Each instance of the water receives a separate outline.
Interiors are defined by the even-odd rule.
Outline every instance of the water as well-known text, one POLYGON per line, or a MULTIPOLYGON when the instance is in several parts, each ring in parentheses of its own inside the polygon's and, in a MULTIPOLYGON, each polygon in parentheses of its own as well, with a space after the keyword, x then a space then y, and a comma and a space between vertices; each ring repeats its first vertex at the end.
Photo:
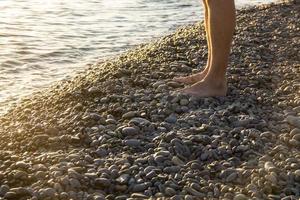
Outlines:
MULTIPOLYGON (((168 32, 183 24, 195 22, 202 18, 203 12, 202 4, 197 0, 184 1, 180 0, 63 0, 0 0, 0 7, 0 113, 4 112, 9 106, 23 96, 31 93, 35 90, 47 87, 50 83, 63 78, 85 68, 87 64, 92 63, 102 58, 114 55, 140 43, 145 42, 168 32)), ((237 6, 241 6, 253 4, 270 2, 272 0, 252 1, 240 0, 236 2, 237 6)))

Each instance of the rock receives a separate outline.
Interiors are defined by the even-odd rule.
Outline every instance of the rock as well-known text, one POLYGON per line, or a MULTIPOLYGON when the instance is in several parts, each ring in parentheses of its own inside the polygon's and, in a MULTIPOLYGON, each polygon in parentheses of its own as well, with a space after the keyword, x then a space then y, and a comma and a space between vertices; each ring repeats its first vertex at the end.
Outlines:
POLYGON ((272 183, 270 184, 276 185, 277 183, 277 179, 275 175, 273 174, 269 174, 271 175, 267 175, 265 176, 266 180, 270 181, 272 183))
POLYGON ((198 191, 197 191, 194 189, 190 187, 184 187, 184 190, 188 192, 186 193, 188 193, 198 198, 204 198, 206 195, 198 191))
POLYGON ((22 161, 17 161, 19 162, 16 162, 15 166, 18 168, 24 169, 27 170, 30 166, 31 165, 22 161))
POLYGON ((138 184, 135 184, 132 189, 132 192, 142 192, 146 190, 150 185, 149 183, 142 183, 138 184))
POLYGON ((96 187, 101 189, 102 188, 106 188, 110 187, 111 183, 111 181, 109 179, 105 178, 96 178, 95 181, 95 185, 96 187))
POLYGON ((299 134, 295 134, 292 138, 292 139, 300 142, 300 132, 299 134))
POLYGON ((122 134, 125 136, 133 136, 138 134, 139 132, 139 130, 133 127, 124 127, 122 130, 122 134))
POLYGON ((125 119, 130 119, 137 116, 138 114, 138 112, 134 111, 130 111, 122 115, 122 118, 125 119))
POLYGON ((236 195, 235 195, 233 200, 248 200, 249 199, 246 195, 242 194, 238 194, 236 195))
POLYGON ((139 147, 141 145, 141 141, 137 139, 127 139, 129 140, 124 140, 124 144, 125 146, 134 147, 139 147))
POLYGON ((271 162, 266 162, 264 165, 265 170, 268 172, 274 171, 276 169, 273 163, 271 162))
POLYGON ((182 166, 185 164, 181 159, 176 156, 173 156, 172 159, 172 161, 175 165, 182 166))
POLYGON ((119 176, 116 180, 118 183, 122 184, 126 184, 128 181, 130 177, 130 175, 128 174, 123 174, 119 176))
POLYGON ((134 117, 136 118, 132 118, 129 122, 129 124, 133 124, 142 126, 143 125, 149 125, 150 123, 150 121, 144 118, 138 117, 134 117))
POLYGON ((300 128, 300 117, 293 116, 289 115, 291 116, 287 116, 286 121, 290 124, 295 127, 300 128))
POLYGON ((80 189, 81 187, 81 183, 79 182, 80 181, 74 178, 71 178, 69 181, 70 184, 72 188, 76 188, 80 189))
POLYGON ((51 188, 44 188, 46 189, 41 189, 39 190, 39 194, 40 198, 44 199, 46 198, 50 198, 50 199, 55 197, 56 192, 55 189, 51 188))
POLYGON ((176 123, 177 119, 176 115, 172 115, 172 113, 170 116, 165 119, 165 121, 172 124, 176 123))
POLYGON ((143 194, 139 193, 132 193, 131 196, 131 198, 136 199, 149 199, 149 197, 143 194))
POLYGON ((165 190, 165 194, 169 197, 171 197, 175 195, 176 193, 176 192, 173 188, 169 187, 166 187, 165 190))
POLYGON ((10 189, 8 185, 1 185, 0 188, 0 197, 3 197, 9 190, 10 189))
POLYGON ((151 179, 155 177, 156 176, 156 172, 153 170, 151 171, 148 173, 147 173, 145 177, 148 179, 151 179))
POLYGON ((231 182, 237 179, 238 175, 238 174, 234 172, 235 173, 231 173, 226 179, 226 182, 231 182))
POLYGON ((183 106, 187 106, 189 104, 189 100, 184 98, 182 99, 180 99, 180 105, 183 106))

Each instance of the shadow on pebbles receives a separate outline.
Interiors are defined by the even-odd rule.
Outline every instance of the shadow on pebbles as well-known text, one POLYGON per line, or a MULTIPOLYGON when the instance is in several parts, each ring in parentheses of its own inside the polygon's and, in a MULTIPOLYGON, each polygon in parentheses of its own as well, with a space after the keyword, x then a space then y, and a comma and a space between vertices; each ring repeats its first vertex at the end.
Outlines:
POLYGON ((299 199, 300 183, 300 111, 299 18, 300 2, 291 0, 285 2, 238 10, 238 25, 236 32, 230 66, 228 70, 229 92, 227 97, 198 99, 172 93, 183 86, 172 81, 172 77, 194 73, 205 64, 207 53, 203 25, 199 23, 181 28, 174 33, 148 44, 144 44, 117 57, 91 66, 84 72, 68 80, 64 80, 46 89, 26 98, 0 118, 0 199, 83 199, 92 200, 113 199, 117 200, 134 199, 169 199, 173 200, 212 199, 232 199, 236 200, 257 199, 299 199))

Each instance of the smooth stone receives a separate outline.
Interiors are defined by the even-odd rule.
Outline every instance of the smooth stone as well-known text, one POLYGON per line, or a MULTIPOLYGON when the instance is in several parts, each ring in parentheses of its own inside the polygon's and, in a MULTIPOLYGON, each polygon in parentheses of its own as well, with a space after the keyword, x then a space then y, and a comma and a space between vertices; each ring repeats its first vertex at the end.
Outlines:
POLYGON ((294 172, 296 176, 300 177, 300 169, 299 169, 294 172))
POLYGON ((8 185, 1 185, 0 188, 0 197, 5 195, 9 190, 10 189, 8 185))
POLYGON ((289 115, 291 116, 287 116, 286 121, 290 124, 295 127, 300 128, 300 117, 293 116, 289 115))
POLYGON ((54 198, 56 193, 55 189, 51 188, 47 188, 39 190, 40 196, 43 198, 48 198, 46 197, 50 198, 54 198))
POLYGON ((147 173, 145 177, 148 179, 151 179, 156 176, 156 172, 154 170, 150 171, 149 173, 147 173))
POLYGON ((181 159, 176 156, 173 156, 172 159, 173 164, 180 166, 183 166, 185 164, 181 159))
POLYGON ((266 180, 267 180, 271 182, 271 184, 276 185, 277 184, 277 180, 276 176, 275 176, 272 174, 268 175, 265 176, 266 180))
POLYGON ((105 178, 99 178, 95 179, 95 186, 101 188, 105 188, 110 187, 111 183, 111 181, 109 179, 105 178))
POLYGON ((235 196, 233 200, 248 200, 249 199, 246 195, 242 194, 239 194, 235 195, 235 196))
POLYGON ((132 189, 133 192, 142 192, 148 188, 150 184, 148 183, 142 183, 138 184, 135 184, 132 189))
POLYGON ((130 111, 122 115, 122 118, 125 119, 130 119, 136 116, 137 116, 138 113, 135 111, 130 111))
POLYGON ((300 142, 300 132, 299 134, 295 134, 292 138, 292 139, 300 142))
POLYGON ((126 184, 128 181, 130 177, 130 175, 128 174, 123 174, 119 176, 116 180, 118 183, 122 184, 126 184))
POLYGON ((187 106, 189 104, 189 100, 184 98, 185 99, 181 99, 180 102, 179 102, 181 106, 187 106))
POLYGON ((176 115, 172 115, 168 116, 165 120, 167 122, 173 124, 177 122, 177 118, 176 115))
POLYGON ((121 195, 117 196, 113 199, 118 200, 124 200, 128 199, 128 196, 126 195, 121 195))
POLYGON ((238 174, 234 172, 235 173, 230 174, 226 179, 226 182, 231 182, 237 179, 238 175, 238 174))
POLYGON ((169 197, 171 197, 175 195, 176 193, 176 192, 173 188, 169 187, 166 187, 165 190, 165 194, 169 197))
POLYGON ((141 141, 137 139, 129 139, 124 141, 124 145, 131 147, 139 147, 141 145, 141 141))
POLYGON ((171 173, 175 173, 179 172, 180 168, 179 166, 172 166, 168 167, 165 167, 163 170, 163 172, 170 174, 171 173))
POLYGON ((133 123, 131 124, 142 125, 147 125, 151 124, 150 121, 144 118, 138 117, 134 117, 136 118, 132 118, 129 122, 129 124, 133 123))
POLYGON ((190 194, 195 196, 199 198, 204 198, 206 195, 205 194, 195 190, 196 189, 194 189, 190 187, 185 186, 184 189, 190 194))
POLYGON ((122 134, 125 136, 133 136, 138 134, 139 132, 136 128, 132 127, 124 127, 122 130, 122 134))
POLYGON ((264 166, 265 170, 269 172, 272 171, 274 171, 275 167, 273 163, 269 161, 265 163, 264 166))
POLYGON ((81 184, 77 179, 71 178, 69 181, 70 184, 72 188, 81 188, 81 184))
POLYGON ((132 193, 131 196, 131 198, 138 199, 148 199, 149 197, 143 194, 139 193, 132 193))
POLYGON ((30 167, 30 164, 26 163, 22 161, 18 161, 18 163, 17 161, 15 165, 17 168, 21 168, 26 170, 27 169, 30 167))

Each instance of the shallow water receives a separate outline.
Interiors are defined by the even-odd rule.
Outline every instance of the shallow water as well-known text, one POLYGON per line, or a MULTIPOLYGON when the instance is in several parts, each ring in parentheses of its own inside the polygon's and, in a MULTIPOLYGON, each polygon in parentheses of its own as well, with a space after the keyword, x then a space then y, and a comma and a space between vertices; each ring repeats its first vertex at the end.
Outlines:
MULTIPOLYGON (((52 82, 63 78, 85 68, 87 64, 92 63, 99 59, 119 53, 137 44, 148 41, 176 28, 181 25, 194 22, 202 18, 203 12, 202 6, 198 0, 183 1, 179 0, 66 0, 1 0, 0 6, 0 113, 4 112, 12 104, 23 96, 31 93, 35 90, 46 87, 52 82)), ((240 0, 236 1, 238 7, 247 5, 271 2, 271 0, 251 1, 240 0)))

